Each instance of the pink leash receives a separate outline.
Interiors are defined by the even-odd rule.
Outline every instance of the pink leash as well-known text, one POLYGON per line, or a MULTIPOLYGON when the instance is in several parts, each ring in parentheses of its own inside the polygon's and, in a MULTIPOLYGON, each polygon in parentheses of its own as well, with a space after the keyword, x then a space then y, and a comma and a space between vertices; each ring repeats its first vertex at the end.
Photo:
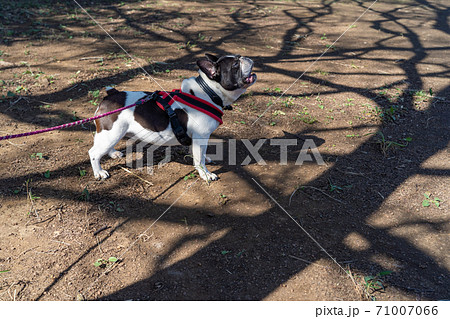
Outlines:
POLYGON ((3 140, 11 139, 28 136, 34 135, 47 132, 52 131, 83 124, 87 122, 95 120, 116 113, 120 112, 124 110, 144 103, 151 99, 154 96, 144 98, 133 104, 102 114, 89 118, 70 123, 65 124, 53 127, 20 134, 10 135, 0 137, 0 141, 3 140))

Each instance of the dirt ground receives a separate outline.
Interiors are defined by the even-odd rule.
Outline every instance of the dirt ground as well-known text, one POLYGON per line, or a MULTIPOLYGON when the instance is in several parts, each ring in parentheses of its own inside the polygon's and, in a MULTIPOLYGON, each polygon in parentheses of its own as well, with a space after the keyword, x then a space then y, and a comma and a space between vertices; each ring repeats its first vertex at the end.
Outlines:
MULTIPOLYGON (((187 147, 172 148, 172 161, 164 166, 154 165, 153 175, 140 168, 127 166, 126 158, 102 160, 111 177, 103 182, 94 180, 88 157, 95 129, 93 123, 43 134, 0 142, 0 300, 438 300, 450 298, 449 214, 450 62, 449 2, 442 0, 380 0, 355 23, 373 1, 96 1, 78 1, 134 59, 130 58, 74 1, 6 1, 0 8, 0 136, 45 128, 92 116, 108 84, 122 90, 171 90, 179 87, 182 79, 197 75, 195 60, 205 53, 244 55, 254 59, 258 82, 224 115, 224 123, 213 135, 222 141, 225 157, 207 166, 221 178, 209 185, 196 177, 187 147), (313 140, 326 165, 318 165, 315 156, 301 165, 295 164, 305 140, 313 140), (268 139, 298 141, 288 147, 287 165, 280 165, 281 146, 271 145, 268 139), (258 152, 267 165, 257 162, 244 143, 255 143, 267 139, 258 152), (228 160, 231 154, 236 142, 236 166, 228 160), (252 161, 241 165, 248 155, 252 161)), ((165 157, 163 148, 157 151, 156 161, 165 157)), ((124 150, 127 141, 121 141, 118 148, 124 150)))

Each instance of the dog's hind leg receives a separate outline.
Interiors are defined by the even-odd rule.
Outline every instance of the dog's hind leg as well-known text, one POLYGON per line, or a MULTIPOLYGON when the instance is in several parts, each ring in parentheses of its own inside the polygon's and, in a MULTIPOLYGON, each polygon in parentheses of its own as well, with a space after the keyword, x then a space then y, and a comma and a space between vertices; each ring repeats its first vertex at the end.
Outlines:
POLYGON ((102 131, 96 134, 94 138, 94 145, 89 151, 90 160, 94 175, 95 179, 105 179, 109 177, 108 171, 101 169, 100 161, 103 156, 107 154, 113 158, 118 158, 124 155, 120 152, 115 150, 114 147, 120 140, 125 134, 127 130, 124 128, 117 128, 113 127, 110 131, 102 131))

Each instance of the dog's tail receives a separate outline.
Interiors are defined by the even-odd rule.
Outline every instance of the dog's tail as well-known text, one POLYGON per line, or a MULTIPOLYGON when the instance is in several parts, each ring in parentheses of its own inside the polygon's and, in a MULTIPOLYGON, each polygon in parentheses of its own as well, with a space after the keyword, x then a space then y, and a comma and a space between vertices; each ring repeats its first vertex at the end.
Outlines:
POLYGON ((108 86, 106 88, 106 92, 108 96, 113 95, 118 93, 120 92, 116 89, 112 87, 108 86))

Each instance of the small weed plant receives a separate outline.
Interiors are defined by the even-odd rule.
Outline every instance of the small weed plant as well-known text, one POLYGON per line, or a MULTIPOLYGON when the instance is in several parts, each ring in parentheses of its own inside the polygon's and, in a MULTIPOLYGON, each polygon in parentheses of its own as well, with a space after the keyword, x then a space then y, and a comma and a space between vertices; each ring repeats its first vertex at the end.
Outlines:
POLYGON ((372 295, 376 292, 383 292, 385 291, 384 278, 392 273, 392 271, 382 271, 373 276, 364 276, 363 279, 363 284, 367 294, 368 294, 373 301, 376 298, 372 295))
POLYGON ((107 260, 103 259, 99 259, 95 262, 92 264, 96 267, 103 268, 110 267, 119 260, 115 257, 109 257, 107 260))
POLYGON ((376 136, 375 143, 379 145, 382 152, 384 156, 387 156, 388 152, 393 149, 396 148, 403 148, 409 145, 407 144, 412 141, 412 137, 407 137, 402 140, 406 143, 404 144, 400 143, 388 140, 387 140, 382 132, 378 132, 376 133, 370 133, 364 136, 369 135, 375 134, 376 136))
POLYGON ((441 206, 440 205, 441 200, 437 197, 432 198, 430 192, 425 192, 424 195, 425 199, 422 202, 422 206, 425 207, 429 207, 433 204, 437 207, 441 206))

